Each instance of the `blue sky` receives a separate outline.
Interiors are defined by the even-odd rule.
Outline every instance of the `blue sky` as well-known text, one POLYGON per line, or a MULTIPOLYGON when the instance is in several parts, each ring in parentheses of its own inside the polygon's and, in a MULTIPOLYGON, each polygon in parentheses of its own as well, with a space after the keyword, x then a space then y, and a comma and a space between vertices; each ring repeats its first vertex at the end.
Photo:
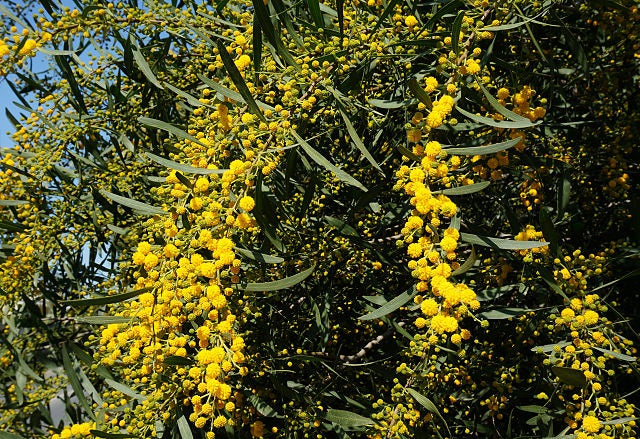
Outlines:
POLYGON ((0 100, 1 104, 0 113, 0 147, 5 148, 13 145, 13 141, 11 139, 6 133, 8 131, 13 131, 13 127, 6 116, 5 108, 8 108, 16 117, 18 112, 16 107, 11 104, 15 99, 6 79, 2 79, 0 82, 0 100))

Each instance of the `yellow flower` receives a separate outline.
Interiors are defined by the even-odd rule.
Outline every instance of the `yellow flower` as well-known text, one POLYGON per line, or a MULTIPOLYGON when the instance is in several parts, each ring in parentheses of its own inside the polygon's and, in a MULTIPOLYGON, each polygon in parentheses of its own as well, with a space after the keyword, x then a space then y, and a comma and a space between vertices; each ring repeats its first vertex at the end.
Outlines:
POLYGON ((405 18, 405 23, 406 25, 410 30, 414 28, 418 23, 418 22, 415 16, 411 15, 410 15, 405 18))
POLYGON ((31 39, 27 39, 27 40, 19 51, 20 56, 21 55, 29 55, 34 51, 37 46, 37 42, 35 40, 31 39))
POLYGON ((589 416, 585 416, 582 422, 582 429, 587 432, 591 433, 595 433, 599 431, 602 427, 601 421, 596 418, 596 417, 588 415, 589 416))
POLYGON ((241 208, 246 211, 251 211, 255 206, 255 202, 253 198, 249 196, 245 196, 240 199, 239 204, 240 208, 241 208))

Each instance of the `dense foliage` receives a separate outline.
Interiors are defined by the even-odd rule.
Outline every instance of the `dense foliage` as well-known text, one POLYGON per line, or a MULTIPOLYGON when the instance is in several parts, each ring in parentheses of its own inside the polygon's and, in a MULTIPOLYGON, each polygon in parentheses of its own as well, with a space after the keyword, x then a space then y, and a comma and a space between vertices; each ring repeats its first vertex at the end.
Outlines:
POLYGON ((70 7, 42 0, 36 4, 0 3, 0 72, 15 93, 13 144, 1 149, 0 196, 0 439, 161 437, 189 439, 222 437, 347 438, 557 438, 598 439, 635 437, 640 371, 637 364, 640 207, 637 190, 640 123, 640 15, 635 1, 507 0, 390 1, 244 0, 106 3, 101 0, 77 0, 70 7))

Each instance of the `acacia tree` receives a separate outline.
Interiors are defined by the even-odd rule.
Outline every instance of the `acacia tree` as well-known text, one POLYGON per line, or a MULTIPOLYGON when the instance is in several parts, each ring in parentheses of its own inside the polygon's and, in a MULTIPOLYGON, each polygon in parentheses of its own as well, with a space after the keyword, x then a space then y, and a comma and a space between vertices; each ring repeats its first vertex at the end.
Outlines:
POLYGON ((1 3, 0 70, 15 96, 13 144, 2 150, 0 184, 1 403, 0 438, 251 437, 319 438, 544 437, 595 439, 635 437, 637 302, 638 203, 633 179, 638 161, 638 9, 634 2, 411 1, 257 1, 109 3, 77 0, 73 8, 42 0, 36 4, 1 3))

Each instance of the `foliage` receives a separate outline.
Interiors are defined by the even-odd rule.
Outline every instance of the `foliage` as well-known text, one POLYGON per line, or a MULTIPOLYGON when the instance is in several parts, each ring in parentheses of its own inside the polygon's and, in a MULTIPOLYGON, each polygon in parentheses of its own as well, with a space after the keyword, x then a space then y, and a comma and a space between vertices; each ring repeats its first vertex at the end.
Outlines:
POLYGON ((142 437, 430 438, 479 437, 633 438, 636 434, 638 291, 636 287, 640 205, 636 190, 640 118, 638 8, 632 0, 591 2, 551 1, 329 1, 247 0, 108 3, 97 0, 78 0, 73 8, 42 0, 36 5, 1 4, 0 70, 15 93, 20 114, 7 114, 15 126, 14 145, 2 150, 0 181, 1 412, 1 438, 142 437))

